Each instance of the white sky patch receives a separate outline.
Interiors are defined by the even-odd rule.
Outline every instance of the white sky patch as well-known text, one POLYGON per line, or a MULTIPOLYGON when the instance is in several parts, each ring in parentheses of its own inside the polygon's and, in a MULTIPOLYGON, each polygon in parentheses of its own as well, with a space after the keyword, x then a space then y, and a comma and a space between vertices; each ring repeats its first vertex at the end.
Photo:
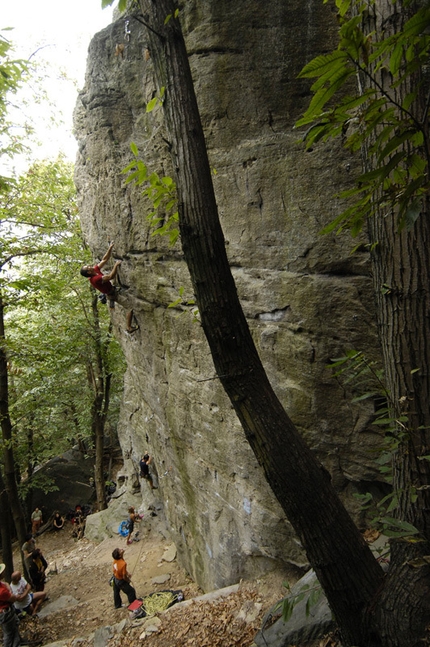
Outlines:
MULTIPOLYGON (((11 0, 2 2, 0 13, 0 31, 14 46, 14 57, 27 59, 32 56, 32 61, 36 61, 41 68, 44 79, 42 86, 48 97, 50 102, 44 100, 42 92, 37 92, 36 97, 24 110, 25 117, 29 119, 35 129, 40 145, 32 148, 32 159, 55 159, 61 151, 69 159, 74 162, 76 157, 77 145, 73 135, 73 113, 78 93, 84 83, 87 53, 91 37, 112 22, 112 7, 101 10, 101 0, 22 0, 18 2, 11 0), (7 27, 13 27, 11 31, 2 31, 7 27), (62 123, 54 124, 52 117, 58 122, 62 119, 62 123)), ((15 160, 15 170, 20 173, 24 160, 15 160)), ((10 161, 0 160, 1 166, 11 168, 10 161)), ((20 104, 20 95, 11 98, 16 105, 20 104)), ((30 93, 27 88, 25 94, 28 102, 30 93)))

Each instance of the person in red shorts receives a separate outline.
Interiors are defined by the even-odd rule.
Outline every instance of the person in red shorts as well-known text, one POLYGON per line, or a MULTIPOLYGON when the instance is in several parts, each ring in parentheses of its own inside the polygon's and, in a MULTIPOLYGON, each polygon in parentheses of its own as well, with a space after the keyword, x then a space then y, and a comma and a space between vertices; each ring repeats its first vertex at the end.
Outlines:
MULTIPOLYGON (((85 265, 81 268, 80 273, 84 277, 88 278, 92 286, 108 298, 110 307, 114 308, 118 293, 116 288, 111 282, 117 275, 121 261, 116 261, 113 268, 109 273, 103 274, 101 270, 109 260, 112 254, 114 243, 112 242, 107 251, 100 262, 93 266, 89 265, 85 265)), ((127 316, 127 332, 131 333, 138 330, 138 326, 132 327, 133 313, 132 309, 127 316)))

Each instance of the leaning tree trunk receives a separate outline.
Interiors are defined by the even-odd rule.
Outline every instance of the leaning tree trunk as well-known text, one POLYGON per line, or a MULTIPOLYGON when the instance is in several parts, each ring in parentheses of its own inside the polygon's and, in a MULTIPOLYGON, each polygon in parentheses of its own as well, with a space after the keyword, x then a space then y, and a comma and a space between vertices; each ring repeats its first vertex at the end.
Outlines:
POLYGON ((143 16, 149 27, 148 37, 159 85, 166 88, 164 107, 177 185, 182 246, 191 277, 203 328, 209 344, 217 373, 243 427, 246 437, 265 473, 268 482, 300 539, 323 587, 341 630, 346 645, 369 646, 365 616, 382 582, 383 574, 372 554, 332 487, 328 473, 318 462, 291 422, 270 385, 254 344, 240 304, 226 254, 224 239, 218 215, 205 143, 185 46, 178 20, 173 17, 165 23, 166 16, 174 14, 175 8, 170 0, 139 0, 143 16))

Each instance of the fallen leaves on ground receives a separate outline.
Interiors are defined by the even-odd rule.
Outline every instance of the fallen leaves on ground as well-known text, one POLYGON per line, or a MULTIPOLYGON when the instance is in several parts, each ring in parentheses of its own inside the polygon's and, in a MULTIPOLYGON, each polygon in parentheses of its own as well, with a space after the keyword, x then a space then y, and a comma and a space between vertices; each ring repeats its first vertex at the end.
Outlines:
MULTIPOLYGON (((249 647, 252 643, 255 635, 261 625, 262 605, 257 592, 254 588, 242 587, 238 592, 211 602, 205 601, 192 601, 187 607, 175 606, 168 611, 160 615, 161 623, 157 633, 146 635, 143 641, 151 647, 177 647, 179 641, 184 645, 199 645, 199 647, 249 647)), ((142 623, 138 626, 125 630, 115 643, 115 647, 127 647, 137 642, 142 634, 143 619, 142 623)))
MULTIPOLYGON (((152 647, 177 647, 179 642, 182 646, 217 647, 250 647, 260 626, 263 613, 263 605, 256 588, 249 585, 245 585, 236 592, 226 597, 211 601, 201 600, 192 600, 185 606, 179 604, 172 607, 167 611, 159 614, 157 623, 149 617, 134 620, 119 633, 112 636, 105 647, 130 647, 137 645, 152 647)), ((93 643, 80 641, 80 646, 85 647, 93 643)))

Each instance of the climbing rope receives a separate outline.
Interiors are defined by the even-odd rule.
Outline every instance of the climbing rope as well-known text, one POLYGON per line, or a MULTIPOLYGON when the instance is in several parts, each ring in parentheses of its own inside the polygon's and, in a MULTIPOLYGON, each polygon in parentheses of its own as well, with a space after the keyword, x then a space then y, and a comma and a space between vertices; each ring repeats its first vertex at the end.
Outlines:
POLYGON ((132 577, 135 570, 139 561, 140 561, 140 557, 142 552, 144 543, 142 542, 139 551, 138 556, 137 554, 137 559, 133 568, 130 572, 132 577))
POLYGON ((143 603, 143 607, 148 617, 149 616, 154 616, 155 614, 163 611, 170 607, 178 598, 178 595, 170 591, 163 591, 154 593, 144 598, 143 603))

